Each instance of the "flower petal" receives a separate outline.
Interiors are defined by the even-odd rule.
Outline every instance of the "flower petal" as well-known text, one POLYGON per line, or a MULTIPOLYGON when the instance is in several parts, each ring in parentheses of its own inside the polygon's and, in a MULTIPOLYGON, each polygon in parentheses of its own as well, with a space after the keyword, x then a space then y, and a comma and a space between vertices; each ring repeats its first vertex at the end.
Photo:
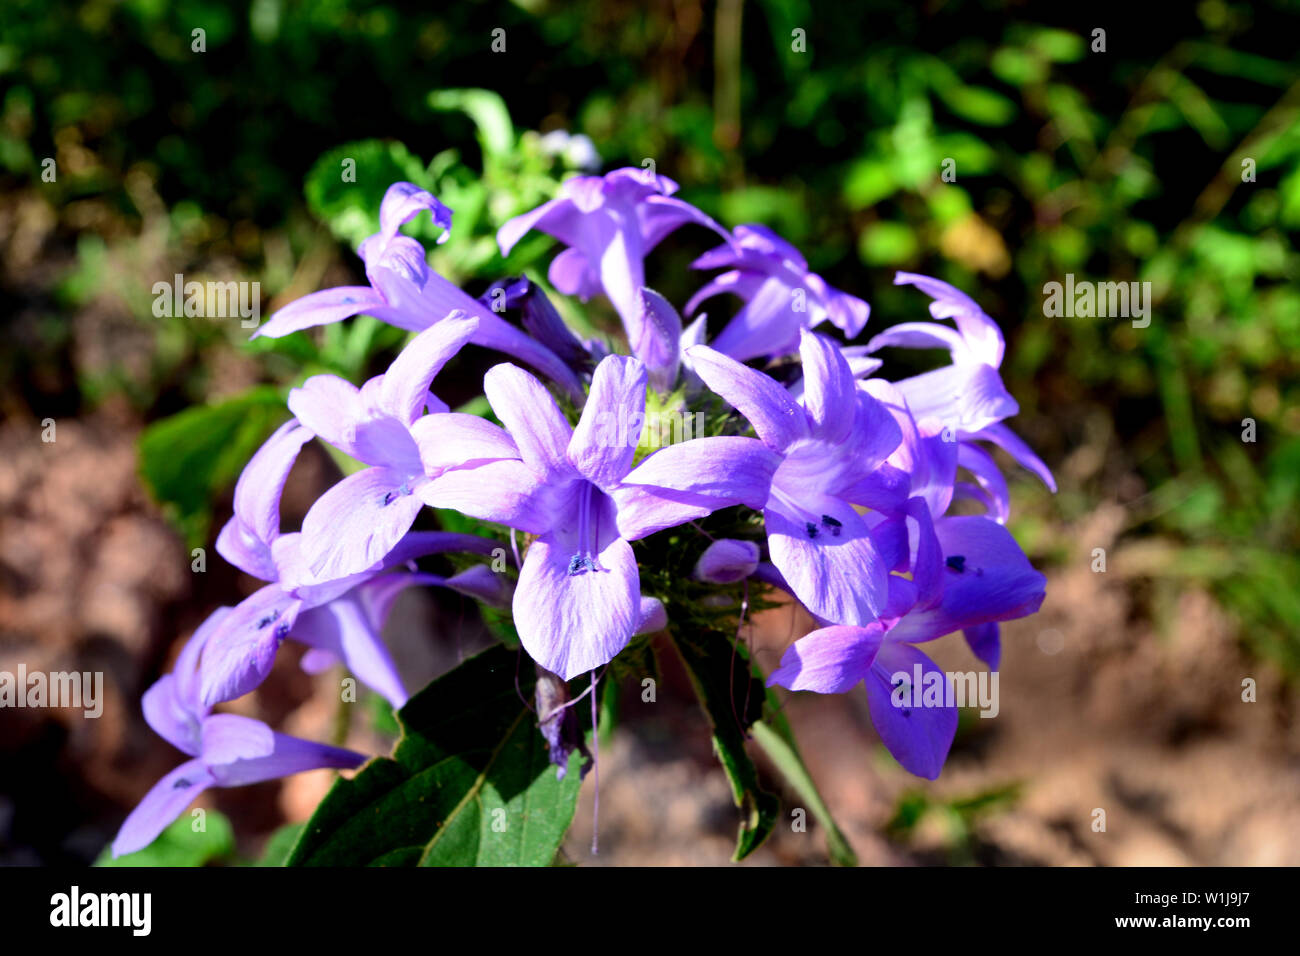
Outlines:
POLYGON ((597 557, 603 570, 587 570, 570 575, 570 561, 576 550, 576 538, 566 532, 546 534, 529 545, 513 601, 514 620, 523 645, 533 660, 567 680, 606 664, 625 646, 641 620, 639 576, 631 546, 620 537, 609 538, 597 557))
POLYGON ((629 541, 637 540, 657 531, 699 518, 726 507, 742 504, 757 510, 766 503, 775 471, 781 459, 760 442, 745 437, 724 436, 698 439, 667 446, 650 455, 626 477, 613 494, 618 506, 618 525, 621 535, 629 541))
POLYGON ((337 322, 354 315, 381 310, 388 304, 379 292, 368 286, 347 286, 327 289, 303 296, 278 310, 252 334, 252 339, 261 336, 278 338, 306 328, 337 322))
POLYGON ((750 422, 759 438, 773 450, 782 452, 795 441, 810 436, 804 411, 781 385, 765 374, 748 367, 720 352, 706 346, 694 346, 687 350, 696 372, 709 388, 738 410, 750 422))
POLYGON ((505 426, 519 449, 523 461, 538 477, 574 473, 566 453, 574 431, 548 391, 534 376, 511 364, 500 364, 489 370, 484 377, 484 391, 492 409, 505 426))
POLYGON ((853 508, 840 499, 810 495, 796 508, 784 501, 775 501, 764 511, 771 561, 781 572, 797 597, 814 615, 831 622, 864 626, 872 623, 884 609, 888 596, 888 572, 865 523, 853 508), (836 524, 826 523, 828 517, 836 524))
POLYGON ((629 423, 639 423, 645 418, 647 373, 645 366, 635 358, 608 356, 599 363, 593 375, 590 393, 577 426, 573 431, 566 450, 567 459, 581 475, 603 489, 612 489, 631 469, 637 439, 641 431, 639 424, 633 429, 629 423))
POLYGON ((425 406, 431 382, 443 367, 475 333, 479 323, 477 318, 453 314, 437 322, 419 334, 403 348, 382 378, 379 397, 382 408, 406 425, 414 424, 425 406))
POLYGON ((270 672, 278 648, 291 629, 301 608, 301 600, 284 592, 277 584, 270 584, 248 597, 223 618, 204 646, 199 675, 199 699, 205 708, 242 696, 257 687, 270 672))
POLYGON ((958 718, 956 706, 926 706, 923 695, 926 684, 939 680, 939 688, 947 688, 947 677, 924 653, 909 645, 885 640, 867 678, 868 705, 873 725, 890 753, 910 773, 932 780, 939 776, 955 735, 958 718), (920 687, 915 686, 915 668, 920 665, 923 683, 920 687))
POLYGON ((423 505, 408 476, 388 468, 371 467, 346 477, 325 492, 309 510, 303 521, 301 549, 308 568, 316 581, 328 581, 364 571, 384 557, 407 533, 423 505))
POLYGON ((785 651, 778 669, 769 676, 768 686, 782 686, 794 691, 810 691, 827 694, 847 692, 865 679, 880 648, 884 631, 882 625, 873 623, 865 627, 835 625, 815 630, 796 641, 785 651))
POLYGON ((201 759, 193 759, 181 764, 158 781, 129 815, 122 825, 112 844, 112 853, 115 858, 141 850, 150 845, 167 826, 174 821, 197 796, 214 783, 214 779, 201 759))
POLYGON ((291 637, 314 648, 336 653, 360 681, 380 694, 395 708, 400 708, 409 697, 386 644, 358 598, 350 594, 322 606, 305 611, 300 615, 291 637))

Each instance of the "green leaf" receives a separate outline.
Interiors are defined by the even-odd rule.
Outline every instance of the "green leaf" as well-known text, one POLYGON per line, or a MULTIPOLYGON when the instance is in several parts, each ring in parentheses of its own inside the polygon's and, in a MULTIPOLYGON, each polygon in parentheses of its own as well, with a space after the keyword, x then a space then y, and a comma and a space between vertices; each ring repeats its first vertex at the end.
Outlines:
POLYGON ((826 832, 828 852, 833 863, 842 866, 857 866, 858 860, 848 841, 838 827, 800 756, 790 726, 783 716, 778 713, 770 723, 761 721, 754 723, 752 730, 755 739, 811 811, 814 817, 826 832))
POLYGON ((111 847, 106 847, 93 865, 100 867, 199 867, 207 864, 226 860, 233 856, 235 848, 233 830, 229 821, 224 815, 214 810, 206 809, 203 813, 204 829, 194 831, 195 818, 189 813, 184 814, 169 826, 148 846, 134 853, 124 855, 115 859, 111 856, 111 847))
POLYGON ((151 424, 140 437, 138 448, 141 477, 169 517, 185 535, 189 548, 197 547, 207 542, 213 498, 233 483, 261 443, 287 415, 283 397, 277 389, 267 386, 253 389, 239 397, 218 404, 191 408, 151 424))
POLYGON ((293 848, 299 839, 306 824, 299 822, 284 825, 276 830, 269 839, 260 860, 256 861, 254 865, 266 867, 279 867, 285 864, 293 848))
POLYGON ((688 634, 674 628, 671 632, 674 646, 685 665, 698 699, 710 723, 715 751, 731 786, 735 804, 742 811, 734 860, 742 860, 760 846, 773 830, 779 810, 778 798, 760 788, 757 770, 745 749, 746 730, 761 717, 766 694, 762 682, 751 673, 745 652, 734 649, 723 633, 713 630, 693 630, 688 634))
POLYGON ((376 865, 393 866, 436 865, 551 865, 574 814, 580 783, 580 756, 573 754, 564 780, 558 781, 532 712, 520 699, 531 700, 535 678, 531 666, 518 669, 518 654, 499 647, 476 656, 427 686, 397 713, 403 732, 392 757, 372 759, 352 780, 340 779, 317 809, 289 859, 289 865, 376 865))

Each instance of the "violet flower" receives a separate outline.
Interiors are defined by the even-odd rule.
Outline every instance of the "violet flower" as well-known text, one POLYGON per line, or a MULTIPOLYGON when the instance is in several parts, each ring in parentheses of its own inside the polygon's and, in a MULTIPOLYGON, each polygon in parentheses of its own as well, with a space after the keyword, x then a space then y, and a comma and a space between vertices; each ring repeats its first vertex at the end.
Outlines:
MULTIPOLYGON (((662 448, 633 469, 636 438, 625 426, 645 414, 647 372, 637 359, 609 355, 598 365, 579 424, 572 428, 540 381, 517 367, 499 364, 485 376, 485 391, 492 408, 508 429, 497 440, 516 443, 518 456, 443 473, 424 488, 423 499, 432 506, 454 508, 471 517, 501 523, 537 536, 528 547, 513 600, 514 621, 523 645, 536 662, 566 680, 607 663, 624 647, 641 621, 640 577, 630 542, 734 504, 763 505, 779 458, 757 441, 741 437, 700 438, 662 448)), ((478 438, 487 423, 465 416, 441 415, 429 433, 449 447, 478 438)))
POLYGON ((821 277, 810 271, 800 252, 764 225, 753 224, 737 226, 730 242, 706 253, 693 263, 693 269, 727 269, 707 283, 688 301, 685 312, 691 316, 703 300, 725 292, 739 296, 745 303, 711 345, 714 349, 739 361, 765 356, 781 356, 799 349, 800 333, 828 319, 851 339, 861 332, 871 312, 867 302, 828 286, 821 277))
POLYGON ((199 694, 198 663, 206 643, 232 611, 221 607, 203 623, 183 648, 173 672, 160 678, 143 696, 144 717, 154 731, 190 757, 154 785, 122 825, 111 847, 114 858, 147 847, 202 791, 210 787, 229 787, 256 783, 318 768, 354 769, 367 759, 364 755, 278 733, 260 721, 233 714, 213 714, 199 694))
POLYGON ((496 238, 505 257, 524 235, 534 229, 550 234, 568 246, 551 263, 548 274, 551 284, 563 294, 578 296, 583 302, 603 291, 617 311, 637 357, 636 344, 646 339, 639 293, 645 286, 644 259, 662 239, 681 226, 690 223, 712 229, 730 243, 730 237, 716 222, 695 207, 673 196, 679 187, 674 181, 646 170, 627 167, 603 175, 575 177, 564 181, 556 198, 503 224, 496 238))
POLYGON ((437 241, 444 242, 450 234, 452 211, 431 194, 406 181, 390 185, 380 207, 380 231, 364 240, 357 253, 365 262, 370 285, 338 287, 309 294, 278 310, 253 336, 281 337, 306 328, 336 322, 358 314, 367 314, 393 326, 413 331, 423 331, 457 312, 480 320, 471 340, 474 344, 499 351, 529 364, 565 388, 575 398, 581 397, 581 385, 572 370, 546 347, 513 326, 428 267, 423 246, 416 239, 400 234, 399 228, 425 210, 444 231, 437 241))
POLYGON ((477 536, 439 533, 410 533, 381 561, 356 573, 327 580, 314 576, 306 566, 299 533, 280 534, 279 507, 285 482, 303 444, 313 436, 311 432, 292 419, 276 431, 250 460, 236 485, 233 516, 217 536, 217 551, 231 564, 268 584, 236 606, 213 635, 202 663, 201 700, 208 706, 238 697, 258 686, 269 672, 280 644, 289 636, 318 650, 312 661, 341 659, 356 676, 399 708, 408 696, 380 634, 395 591, 417 583, 439 583, 460 589, 477 590, 468 576, 436 581, 399 569, 416 557, 447 550, 468 550, 488 554, 498 543, 477 536))
POLYGON ((866 522, 854 506, 879 507, 883 504, 902 504, 902 495, 891 486, 899 476, 879 468, 900 443, 901 431, 884 405, 859 388, 845 358, 831 342, 803 329, 800 346, 805 382, 802 407, 777 381, 703 345, 688 350, 696 375, 746 417, 761 440, 781 459, 763 507, 770 558, 808 609, 824 619, 863 626, 878 618, 888 598, 888 574, 866 522))
MULTIPOLYGON (((792 689, 841 694, 865 682, 871 719, 887 748, 908 771, 931 780, 939 776, 958 725, 956 709, 943 702, 900 708, 893 699, 897 674, 913 675, 919 666, 926 682, 947 679, 933 662, 912 644, 926 642, 961 629, 992 670, 997 668, 996 622, 1035 614, 1045 596, 1045 578, 1034 570, 1012 536, 998 523, 982 515, 941 518, 932 524, 938 550, 912 560, 913 578, 928 582, 919 586, 916 603, 902 615, 896 605, 882 619, 863 626, 830 625, 814 631, 793 643, 767 683, 792 689)), ((912 512, 923 523, 928 517, 928 508, 912 512)), ((906 535, 897 546, 907 554, 906 535)))
MULTIPOLYGON (((890 345, 905 348, 943 348, 950 352, 953 364, 894 383, 905 397, 917 421, 931 416, 940 420, 962 441, 986 440, 1002 448, 1024 467, 1036 474, 1052 492, 1057 489, 1049 468, 1001 421, 1018 413, 1020 407, 1005 389, 998 372, 1006 347, 1000 328, 972 299, 948 283, 923 275, 901 272, 895 275, 895 284, 912 284, 931 297, 930 312, 937 319, 953 318, 956 328, 934 322, 911 322, 898 324, 873 337, 866 348, 869 353, 890 345)), ((977 474, 984 485, 996 468, 986 455, 968 455, 963 464, 977 474)))

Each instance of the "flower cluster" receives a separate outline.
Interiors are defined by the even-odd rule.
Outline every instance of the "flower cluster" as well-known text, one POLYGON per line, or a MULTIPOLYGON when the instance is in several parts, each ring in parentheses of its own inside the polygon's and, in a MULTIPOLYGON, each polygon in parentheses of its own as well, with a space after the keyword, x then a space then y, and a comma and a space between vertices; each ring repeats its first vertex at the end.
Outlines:
POLYGON ((443 586, 510 610, 522 647, 551 681, 539 684, 540 729, 561 768, 577 734, 563 730, 564 682, 608 664, 636 634, 671 626, 673 607, 643 594, 635 542, 729 508, 750 509, 751 538, 698 539, 697 579, 725 587, 744 581, 789 593, 819 625, 790 646, 768 683, 795 690, 841 694, 865 683, 870 715, 886 746, 909 772, 937 777, 956 731, 955 707, 896 707, 894 675, 937 670, 917 645, 959 631, 990 669, 1000 664, 999 622, 1036 612, 1045 584, 1004 526, 1010 510, 1006 483, 984 443, 999 446, 1052 487, 1049 470, 1003 423, 1018 410, 998 375, 1005 345, 997 324, 968 296, 936 279, 901 272, 895 279, 928 295, 933 320, 896 325, 859 346, 841 346, 820 327, 827 321, 850 339, 864 330, 870 310, 864 301, 828 286, 790 245, 760 224, 727 230, 675 195, 676 183, 640 169, 565 181, 558 197, 502 226, 497 237, 504 256, 531 229, 548 233, 565 245, 548 269, 551 286, 567 296, 607 298, 622 321, 626 349, 574 336, 537 283, 504 279, 477 301, 428 267, 424 247, 399 229, 424 211, 449 235, 453 213, 426 190, 397 182, 382 200, 380 230, 359 247, 370 285, 315 292, 279 310, 257 334, 276 337, 363 313, 415 333, 385 373, 357 386, 330 374, 310 377, 287 398, 292 416, 249 461, 234 492, 234 514, 216 541, 225 560, 267 584, 234 608, 219 608, 187 642, 174 668, 144 695, 144 715, 156 731, 192 758, 159 782, 126 821, 112 848, 117 855, 144 847, 205 787, 239 785, 318 767, 355 768, 365 756, 276 733, 258 720, 213 711, 264 681, 284 640, 308 645, 301 665, 312 672, 339 662, 397 708, 408 695, 380 634, 395 596, 411 585, 443 586), (742 300, 738 312, 711 340, 702 314, 687 326, 675 306, 645 285, 645 258, 667 235, 687 224, 713 231, 723 243, 694 262, 695 269, 720 270, 685 306, 689 317, 703 301, 726 294, 742 300), (448 509, 503 528, 524 547, 517 577, 480 563, 448 578, 420 571, 415 560, 434 553, 500 554, 503 539, 411 529, 423 508, 448 509), (280 494, 301 448, 314 437, 363 465, 321 495, 294 534, 280 532, 280 494), (442 367, 470 343, 515 359, 488 370, 482 388, 496 421, 452 410, 430 390, 442 367), (715 430, 645 452, 637 442, 648 403, 689 416, 701 407, 724 411, 715 430), (873 377, 887 347, 946 349, 952 364, 899 382, 873 377))

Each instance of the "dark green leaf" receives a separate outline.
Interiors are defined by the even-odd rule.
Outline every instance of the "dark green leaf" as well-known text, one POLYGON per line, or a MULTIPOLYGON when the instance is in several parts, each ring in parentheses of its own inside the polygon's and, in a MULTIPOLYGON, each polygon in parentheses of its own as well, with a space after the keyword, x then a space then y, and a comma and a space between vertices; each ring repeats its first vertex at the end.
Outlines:
POLYGON ((469 660, 416 694, 397 715, 404 732, 392 757, 372 759, 352 780, 339 780, 315 812, 289 860, 289 865, 550 865, 574 814, 579 787, 579 756, 572 756, 564 781, 557 780, 532 712, 519 698, 530 700, 535 679, 531 665, 519 668, 516 691, 517 653, 498 646, 469 660))

